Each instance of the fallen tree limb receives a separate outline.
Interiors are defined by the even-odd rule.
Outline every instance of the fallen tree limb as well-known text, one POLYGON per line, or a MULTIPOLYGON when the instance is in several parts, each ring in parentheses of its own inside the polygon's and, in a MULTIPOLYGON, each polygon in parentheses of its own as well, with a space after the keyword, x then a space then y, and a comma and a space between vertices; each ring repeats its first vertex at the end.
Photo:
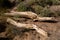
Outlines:
POLYGON ((13 12, 11 13, 5 13, 5 15, 10 16, 18 16, 28 18, 33 19, 34 22, 36 20, 41 21, 58 21, 53 17, 39 17, 36 13, 30 12, 13 12))
POLYGON ((53 22, 57 22, 57 20, 53 17, 38 17, 35 19, 33 19, 33 21, 37 21, 35 20, 40 21, 45 22, 43 21, 47 22, 51 22, 49 21, 53 22))
POLYGON ((34 19, 37 17, 37 14, 36 14, 32 12, 14 12, 12 13, 5 13, 5 15, 10 16, 17 16, 29 18, 34 19))
POLYGON ((39 28, 35 25, 33 24, 27 24, 19 23, 9 18, 8 17, 7 22, 19 28, 20 28, 24 27, 22 28, 34 29, 40 34, 45 37, 47 37, 47 32, 46 32, 43 30, 39 28))

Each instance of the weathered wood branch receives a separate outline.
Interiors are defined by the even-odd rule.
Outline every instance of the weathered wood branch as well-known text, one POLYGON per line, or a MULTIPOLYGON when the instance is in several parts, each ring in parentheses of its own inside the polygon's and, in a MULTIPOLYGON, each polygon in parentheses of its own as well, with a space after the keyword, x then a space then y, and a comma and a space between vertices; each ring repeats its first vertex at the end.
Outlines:
POLYGON ((24 27, 22 28, 34 29, 40 34, 45 37, 47 37, 47 32, 46 32, 40 28, 39 29, 36 25, 32 24, 27 24, 19 23, 9 18, 8 17, 7 22, 19 28, 24 27))
POLYGON ((17 16, 29 18, 34 19, 37 17, 37 14, 36 14, 32 12, 13 12, 11 13, 5 13, 5 15, 10 16, 17 16))
POLYGON ((40 21, 45 22, 43 21, 47 22, 51 21, 52 22, 57 22, 59 20, 57 20, 53 17, 38 17, 35 19, 33 19, 33 21, 37 21, 35 20, 40 21))
POLYGON ((58 21, 53 17, 39 17, 36 13, 30 12, 14 12, 10 13, 5 13, 5 15, 10 16, 17 16, 29 18, 34 20, 33 21, 37 20, 40 21, 58 21))

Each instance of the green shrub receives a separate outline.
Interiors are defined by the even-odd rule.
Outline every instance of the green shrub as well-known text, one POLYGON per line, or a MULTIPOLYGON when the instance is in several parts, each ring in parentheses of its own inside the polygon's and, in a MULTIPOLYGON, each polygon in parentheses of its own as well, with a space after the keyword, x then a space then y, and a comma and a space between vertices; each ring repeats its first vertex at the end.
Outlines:
POLYGON ((42 6, 45 7, 45 6, 50 5, 50 6, 53 5, 59 5, 60 4, 60 0, 37 0, 37 3, 42 6))
POLYGON ((35 0, 26 0, 25 3, 27 5, 31 5, 35 3, 37 1, 35 0))
POLYGON ((32 7, 35 12, 35 13, 40 14, 40 13, 43 9, 43 7, 39 5, 33 5, 32 7))
MULTIPOLYGON (((40 16, 60 16, 60 12, 56 12, 56 13, 54 13, 50 11, 49 8, 47 8, 46 6, 51 6, 51 5, 60 5, 60 0, 18 0, 19 1, 19 4, 17 8, 17 11, 32 11, 38 14, 38 15, 40 15, 40 16), (46 7, 46 8, 45 7, 46 7)), ((5 5, 6 2, 9 3, 9 0, 0 0, 0 13, 3 13, 6 12, 6 9, 8 9, 6 8, 7 6, 10 7, 11 5, 8 5, 7 4, 5 5), (3 7, 5 6, 5 9, 3 7), (3 9, 1 9, 1 6, 3 9), (4 6, 3 5, 4 4, 4 6), (2 7, 3 6, 3 7, 2 7), (2 10, 2 11, 1 11, 2 10)), ((18 4, 18 3, 17 3, 18 4)))
POLYGON ((30 11, 31 9, 31 5, 36 1, 34 0, 27 0, 20 2, 19 6, 17 8, 18 11, 30 11))
POLYGON ((21 2, 17 8, 17 11, 26 11, 27 8, 26 5, 25 5, 22 3, 21 2))
POLYGON ((39 15, 39 16, 50 17, 54 17, 58 16, 58 14, 51 12, 48 8, 44 8, 39 15))
POLYGON ((55 5, 60 5, 60 0, 52 0, 54 6, 55 5))

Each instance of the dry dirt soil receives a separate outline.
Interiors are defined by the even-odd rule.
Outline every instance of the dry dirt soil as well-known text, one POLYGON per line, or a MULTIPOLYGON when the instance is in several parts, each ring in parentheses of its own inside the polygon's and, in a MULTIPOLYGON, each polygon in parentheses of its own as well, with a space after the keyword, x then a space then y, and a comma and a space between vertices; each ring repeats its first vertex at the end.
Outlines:
MULTIPOLYGON (((39 33, 36 32, 36 30, 32 30, 32 29, 16 28, 16 27, 13 27, 13 25, 7 25, 7 23, 5 23, 4 21, 3 22, 2 21, 0 21, 0 40, 40 40, 40 36, 39 33), (2 22, 2 23, 1 22, 2 22), (7 26, 6 25, 7 25, 7 26)), ((60 18, 59 17, 58 18, 56 18, 59 21, 55 23, 54 22, 39 22, 39 21, 36 21, 34 22, 31 20, 30 19, 24 19, 24 18, 21 18, 20 20, 17 21, 22 23, 30 23, 30 24, 34 24, 37 25, 38 27, 44 30, 48 33, 48 37, 47 40, 60 40, 60 18)), ((3 18, 4 19, 4 18, 3 18)))

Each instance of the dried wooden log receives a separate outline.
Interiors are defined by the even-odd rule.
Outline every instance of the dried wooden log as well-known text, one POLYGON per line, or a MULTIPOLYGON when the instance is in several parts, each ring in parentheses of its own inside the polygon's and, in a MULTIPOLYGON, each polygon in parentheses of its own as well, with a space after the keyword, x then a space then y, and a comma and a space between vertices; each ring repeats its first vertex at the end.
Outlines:
POLYGON ((39 29, 36 25, 32 24, 27 24, 19 23, 9 18, 8 17, 7 22, 19 28, 23 28, 34 29, 40 34, 45 37, 48 37, 47 32, 46 32, 40 28, 39 29))
POLYGON ((37 20, 40 21, 58 21, 53 17, 39 17, 36 13, 30 12, 14 12, 10 13, 5 13, 5 15, 12 16, 17 16, 29 18, 34 20, 33 21, 37 20))
POLYGON ((13 12, 11 13, 5 13, 5 15, 12 16, 17 16, 29 18, 33 19, 37 18, 37 14, 36 14, 32 12, 13 12))
POLYGON ((57 20, 53 17, 38 17, 35 19, 33 19, 33 21, 37 21, 35 20, 40 21, 45 22, 43 21, 49 22, 49 21, 53 22, 57 22, 57 20))

